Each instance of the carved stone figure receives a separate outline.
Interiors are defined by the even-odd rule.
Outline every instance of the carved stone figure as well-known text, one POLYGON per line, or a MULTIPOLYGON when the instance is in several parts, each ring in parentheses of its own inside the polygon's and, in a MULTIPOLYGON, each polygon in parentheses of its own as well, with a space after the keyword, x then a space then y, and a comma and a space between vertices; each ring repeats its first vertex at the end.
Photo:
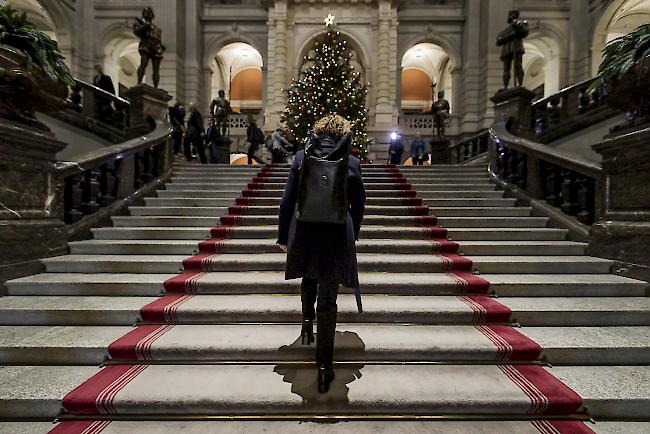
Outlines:
POLYGON ((149 61, 151 61, 153 70, 152 76, 154 87, 158 87, 160 76, 160 67, 165 47, 162 43, 161 34, 161 29, 153 23, 155 16, 152 7, 145 7, 142 12, 142 17, 137 17, 133 29, 134 34, 140 38, 139 48, 138 49, 141 56, 141 62, 137 72, 138 84, 142 83, 149 61))
POLYGON ((445 136, 447 120, 449 116, 450 110, 450 103, 443 97, 445 96, 444 91, 438 91, 438 100, 432 106, 432 110, 434 129, 434 134, 441 138, 445 136))
POLYGON ((519 20, 519 10, 513 8, 508 15, 508 25, 497 37, 497 45, 502 47, 501 54, 501 58, 504 68, 503 79, 504 89, 507 89, 511 78, 511 72, 514 62, 514 87, 522 87, 524 78, 523 60, 524 48, 523 39, 529 34, 528 21, 519 20))
POLYGON ((225 90, 218 90, 218 96, 212 100, 210 107, 210 113, 214 116, 217 128, 221 133, 222 135, 226 135, 227 130, 228 126, 228 118, 232 111, 229 101, 225 97, 225 90))

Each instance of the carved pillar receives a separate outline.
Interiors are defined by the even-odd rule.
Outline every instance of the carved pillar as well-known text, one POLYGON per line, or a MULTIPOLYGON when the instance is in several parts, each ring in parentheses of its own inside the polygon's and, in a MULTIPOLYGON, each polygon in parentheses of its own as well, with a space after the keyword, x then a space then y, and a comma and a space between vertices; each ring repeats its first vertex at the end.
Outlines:
POLYGON ((275 2, 274 8, 269 15, 270 17, 268 22, 269 32, 268 46, 269 60, 268 64, 269 68, 268 73, 269 80, 268 85, 269 91, 267 95, 269 103, 265 112, 265 125, 269 128, 274 128, 279 123, 281 114, 284 110, 286 106, 286 99, 283 90, 287 85, 287 67, 288 63, 287 36, 287 5, 286 0, 279 0, 275 2))
POLYGON ((157 89, 145 84, 139 84, 127 90, 127 96, 131 103, 130 112, 131 125, 127 135, 130 137, 136 137, 150 132, 155 126, 154 121, 165 119, 168 112, 168 103, 172 97, 165 91, 161 89, 157 89))
POLYGON ((599 219, 592 227, 589 249, 590 254, 618 261, 618 271, 627 275, 650 281, 650 256, 648 252, 650 241, 650 131, 646 129, 612 138, 594 146, 594 150, 603 156, 600 199, 597 203, 599 219))
POLYGON ((375 113, 375 126, 389 128, 396 126, 397 121, 396 94, 397 88, 396 84, 397 76, 397 15, 389 0, 381 0, 379 6, 377 52, 376 85, 375 88, 376 102, 375 113))
POLYGON ((55 155, 67 145, 55 139, 52 133, 22 125, 17 122, 0 119, 0 195, 0 278, 0 282, 13 278, 41 271, 39 258, 64 254, 67 248, 67 235, 62 219, 62 211, 53 207, 56 189, 55 155))

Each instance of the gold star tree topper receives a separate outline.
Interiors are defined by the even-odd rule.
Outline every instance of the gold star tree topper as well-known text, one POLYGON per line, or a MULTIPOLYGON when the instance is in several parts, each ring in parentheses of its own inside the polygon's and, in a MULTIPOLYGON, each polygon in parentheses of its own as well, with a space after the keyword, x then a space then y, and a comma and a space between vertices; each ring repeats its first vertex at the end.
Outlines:
POLYGON ((334 25, 335 18, 336 17, 331 14, 328 14, 324 21, 325 21, 325 25, 329 27, 334 25))

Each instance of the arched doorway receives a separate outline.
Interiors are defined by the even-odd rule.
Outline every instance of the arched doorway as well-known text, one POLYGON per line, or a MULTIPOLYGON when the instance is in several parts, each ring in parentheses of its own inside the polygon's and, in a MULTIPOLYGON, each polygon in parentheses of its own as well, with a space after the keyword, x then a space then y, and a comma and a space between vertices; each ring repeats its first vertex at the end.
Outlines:
POLYGON ((523 64, 525 73, 524 82, 525 87, 537 93, 539 97, 548 96, 560 90, 561 86, 560 68, 561 64, 560 48, 554 39, 548 36, 537 35, 526 39, 524 43, 525 52, 523 60, 523 64))
POLYGON ((453 97, 452 72, 453 68, 450 58, 444 49, 436 44, 427 42, 416 44, 405 52, 401 64, 401 110, 429 111, 437 92, 444 91, 446 99, 452 103, 453 97))
MULTIPOLYGON (((121 88, 129 88, 137 84, 137 71, 140 61, 140 56, 138 50, 139 40, 132 34, 125 31, 116 33, 108 42, 104 47, 104 67, 105 73, 111 77, 115 85, 121 88)), ((146 75, 143 80, 146 84, 149 79, 146 75)))
POLYGON ((226 45, 220 49, 211 61, 211 98, 215 97, 220 89, 225 91, 226 97, 230 99, 233 110, 237 112, 257 112, 263 108, 263 58, 259 51, 249 44, 241 42, 235 42, 226 45))
POLYGON ((596 27, 594 34, 592 48, 592 74, 597 74, 599 65, 602 61, 602 51, 607 43, 612 40, 625 35, 631 32, 641 25, 650 22, 650 0, 614 0, 610 6, 605 10, 596 27))

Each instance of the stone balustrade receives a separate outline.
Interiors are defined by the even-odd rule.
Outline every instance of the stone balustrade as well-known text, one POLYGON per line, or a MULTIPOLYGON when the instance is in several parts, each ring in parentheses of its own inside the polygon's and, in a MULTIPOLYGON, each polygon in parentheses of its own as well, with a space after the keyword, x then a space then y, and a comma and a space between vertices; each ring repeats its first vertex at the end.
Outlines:
POLYGON ((554 94, 537 101, 531 105, 531 121, 529 137, 541 143, 547 143, 614 116, 619 113, 605 104, 606 88, 604 87, 589 93, 589 88, 593 82, 593 78, 568 87, 554 94))
POLYGON ((118 96, 104 91, 93 85, 80 80, 75 80, 75 84, 70 88, 70 105, 65 109, 51 113, 54 117, 103 137, 114 143, 124 142, 129 136, 129 129, 131 125, 130 114, 130 102, 118 96))

